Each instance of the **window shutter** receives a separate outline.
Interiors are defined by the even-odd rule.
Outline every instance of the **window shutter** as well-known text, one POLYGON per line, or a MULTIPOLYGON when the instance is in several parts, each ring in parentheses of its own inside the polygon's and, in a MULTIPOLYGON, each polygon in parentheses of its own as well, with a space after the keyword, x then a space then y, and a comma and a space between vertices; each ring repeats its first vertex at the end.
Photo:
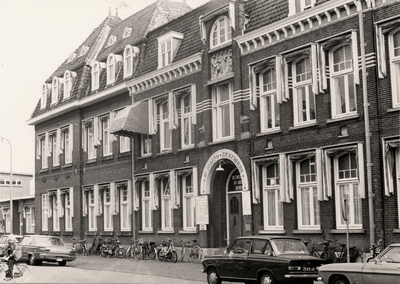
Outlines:
POLYGON ((94 191, 94 202, 95 210, 94 210, 97 216, 101 215, 101 209, 99 194, 99 189, 98 184, 95 184, 93 189, 94 191))
POLYGON ((73 215, 74 209, 74 200, 73 196, 74 198, 73 194, 74 188, 72 187, 70 187, 69 192, 70 203, 71 217, 74 217, 74 213, 73 215))
POLYGON ((140 189, 140 181, 139 183, 136 177, 134 180, 134 185, 133 183, 134 188, 132 188, 134 192, 133 193, 133 205, 134 211, 139 211, 140 207, 139 193, 140 189))
MULTIPOLYGON (((131 180, 128 180, 127 183, 127 191, 128 197, 127 195, 128 201, 128 214, 132 214, 132 195, 133 197, 132 190, 132 184, 131 180)), ((137 199, 135 196, 135 200, 136 199, 138 200, 138 196, 137 199)))
POLYGON ((260 177, 259 171, 260 171, 259 167, 254 160, 251 162, 252 180, 252 194, 253 204, 259 204, 260 202, 260 194, 259 175, 260 177))
POLYGON ((86 144, 87 138, 86 128, 85 125, 85 121, 82 121, 82 148, 85 153, 87 150, 86 144))
POLYGON ((83 216, 87 216, 88 212, 88 192, 83 189, 82 190, 82 199, 83 203, 82 205, 83 211, 82 209, 83 215, 83 216))
POLYGON ((279 160, 280 180, 280 188, 279 186, 280 194, 280 199, 282 202, 286 202, 290 203, 290 199, 292 199, 291 197, 293 194, 292 189, 291 191, 289 180, 291 180, 291 176, 288 172, 288 163, 290 163, 290 159, 289 158, 287 159, 285 154, 279 154, 279 160))
POLYGON ((365 187, 364 163, 363 144, 364 143, 359 143, 357 144, 357 148, 358 168, 358 175, 359 183, 360 197, 364 200, 366 196, 365 187))
POLYGON ((72 160, 73 147, 74 143, 73 134, 73 124, 69 124, 69 146, 70 156, 70 160, 67 162, 72 162, 73 158, 72 160))
POLYGON ((170 193, 171 195, 172 209, 179 209, 179 204, 180 206, 179 200, 180 198, 177 185, 176 178, 176 174, 174 170, 170 170, 169 175, 170 193))

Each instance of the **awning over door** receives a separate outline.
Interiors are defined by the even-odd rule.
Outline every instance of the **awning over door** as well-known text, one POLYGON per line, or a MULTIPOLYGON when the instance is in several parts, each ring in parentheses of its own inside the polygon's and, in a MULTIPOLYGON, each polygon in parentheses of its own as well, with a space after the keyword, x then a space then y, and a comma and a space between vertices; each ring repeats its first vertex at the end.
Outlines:
POLYGON ((149 128, 148 105, 148 101, 142 101, 132 104, 134 105, 129 106, 117 113, 116 117, 111 122, 110 132, 115 135, 126 136, 131 137, 134 133, 145 134, 149 134, 149 128))

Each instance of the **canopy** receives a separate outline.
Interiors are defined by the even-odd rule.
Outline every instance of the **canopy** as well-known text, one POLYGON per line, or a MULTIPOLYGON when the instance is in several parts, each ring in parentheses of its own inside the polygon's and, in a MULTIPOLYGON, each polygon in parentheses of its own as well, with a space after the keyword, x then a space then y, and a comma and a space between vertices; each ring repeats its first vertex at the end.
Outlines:
POLYGON ((116 117, 111 122, 110 132, 115 135, 125 136, 132 137, 135 133, 144 134, 149 134, 149 128, 148 105, 148 101, 142 101, 132 104, 134 105, 129 106, 117 113, 116 117))

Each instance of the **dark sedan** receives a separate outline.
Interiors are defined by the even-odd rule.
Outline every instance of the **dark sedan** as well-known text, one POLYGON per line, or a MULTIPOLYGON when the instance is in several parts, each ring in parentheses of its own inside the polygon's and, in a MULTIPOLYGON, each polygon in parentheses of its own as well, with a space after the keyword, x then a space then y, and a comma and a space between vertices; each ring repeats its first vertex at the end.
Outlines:
POLYGON ((219 284, 223 281, 229 281, 251 283, 270 284, 280 282, 310 284, 318 278, 318 269, 325 261, 309 255, 309 251, 301 239, 287 237, 249 236, 237 238, 227 249, 227 253, 221 255, 207 256, 202 260, 203 272, 207 273, 207 280, 209 284, 219 284))
POLYGON ((43 261, 50 262, 57 262, 61 266, 65 266, 67 262, 72 261, 76 259, 76 255, 75 251, 71 248, 67 247, 64 243, 61 238, 53 236, 41 235, 26 235, 20 243, 20 245, 22 248, 22 257, 19 261, 27 261, 31 265, 40 265, 43 261))

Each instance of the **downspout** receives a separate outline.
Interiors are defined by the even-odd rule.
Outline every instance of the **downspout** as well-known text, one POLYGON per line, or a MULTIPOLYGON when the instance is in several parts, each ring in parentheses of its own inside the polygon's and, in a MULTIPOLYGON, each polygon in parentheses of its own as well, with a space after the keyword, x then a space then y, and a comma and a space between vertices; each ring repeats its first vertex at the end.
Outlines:
MULTIPOLYGON (((370 243, 371 245, 375 243, 375 233, 374 210, 373 202, 372 181, 372 176, 371 149, 371 144, 370 140, 371 136, 370 130, 369 111, 369 106, 367 88, 367 77, 365 57, 365 42, 363 12, 359 11, 358 13, 359 17, 360 41, 361 56, 362 66, 362 85, 363 95, 364 109, 365 131, 366 154, 367 168, 367 180, 368 198, 369 214, 370 236, 370 243)), ((358 59, 355 64, 358 64, 358 59)))

